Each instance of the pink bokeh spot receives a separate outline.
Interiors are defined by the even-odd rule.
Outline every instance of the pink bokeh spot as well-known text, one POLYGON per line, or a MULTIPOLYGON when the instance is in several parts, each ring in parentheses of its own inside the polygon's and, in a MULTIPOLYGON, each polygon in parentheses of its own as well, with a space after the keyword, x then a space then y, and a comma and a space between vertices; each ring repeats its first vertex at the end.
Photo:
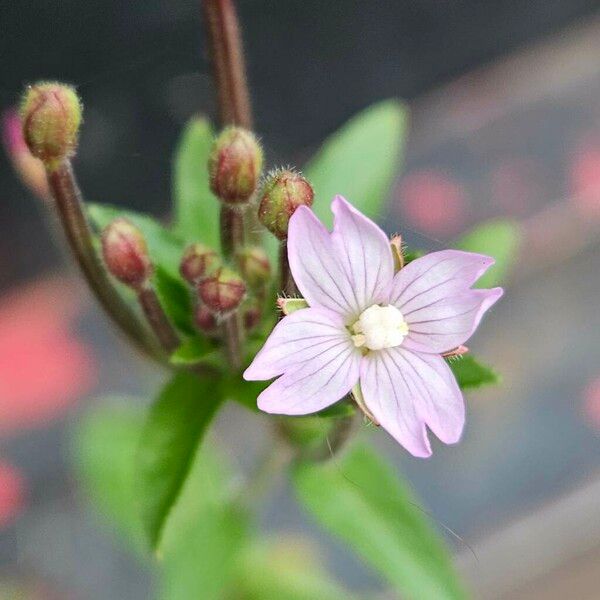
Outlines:
POLYGON ((584 391, 583 398, 583 403, 582 410, 583 416, 587 424, 595 430, 600 433, 600 375, 590 382, 584 391))
POLYGON ((428 234, 441 235, 452 235, 459 231, 464 222, 464 218, 468 203, 466 192, 461 184, 450 176, 434 169, 423 169, 414 171, 405 176, 400 185, 398 195, 404 213, 413 226, 428 234))
POLYGON ((577 208, 584 217, 600 218, 600 133, 593 139, 588 139, 581 143, 573 156, 570 169, 570 174, 573 202, 577 208))
POLYGON ((56 278, 32 284, 11 292, 0 301, 0 432, 8 432, 43 425, 62 414, 95 384, 96 374, 95 362, 90 351, 72 332, 72 325, 80 310, 79 296, 68 280, 56 278))
POLYGON ((14 467, 5 461, 0 461, 0 528, 4 528, 11 524, 14 520, 23 510, 25 503, 25 484, 24 479, 20 472, 14 467))

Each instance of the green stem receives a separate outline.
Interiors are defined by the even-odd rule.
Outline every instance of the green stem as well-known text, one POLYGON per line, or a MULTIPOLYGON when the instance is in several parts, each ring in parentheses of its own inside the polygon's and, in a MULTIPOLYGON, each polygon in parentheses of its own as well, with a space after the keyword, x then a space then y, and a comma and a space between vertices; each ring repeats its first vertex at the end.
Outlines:
POLYGON ((57 208, 62 226, 73 254, 93 292, 106 312, 135 345, 147 355, 156 358, 157 350, 148 338, 147 332, 132 310, 117 293, 104 268, 93 245, 93 238, 91 228, 84 213, 82 196, 78 186, 69 160, 65 160, 56 167, 47 171, 48 183, 57 208))

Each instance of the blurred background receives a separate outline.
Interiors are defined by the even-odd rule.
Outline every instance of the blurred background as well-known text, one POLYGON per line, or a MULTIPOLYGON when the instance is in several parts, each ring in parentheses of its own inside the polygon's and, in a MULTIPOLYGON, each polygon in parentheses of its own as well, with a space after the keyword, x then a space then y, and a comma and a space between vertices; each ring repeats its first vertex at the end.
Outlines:
MULTIPOLYGON (((404 165, 399 167, 384 225, 389 232, 399 230, 410 245, 439 250, 476 223, 496 216, 511 217, 523 224, 523 244, 505 296, 471 346, 504 375, 504 386, 467 395, 470 419, 462 445, 438 449, 430 461, 413 460, 381 434, 377 441, 408 477, 441 530, 456 532, 448 538, 476 598, 594 599, 600 588, 600 177, 600 10, 593 0, 440 0, 359 2, 239 0, 258 130, 267 150, 269 162, 301 165, 327 135, 369 103, 391 96, 408 100, 412 117, 404 165)), ((98 396, 115 393, 151 395, 161 376, 129 355, 79 281, 46 208, 17 179, 5 154, 0 157, 0 598, 142 599, 151 596, 152 578, 112 537, 83 499, 72 470, 70 431, 98 396)), ((76 166, 86 198, 165 215, 169 209, 171 156, 180 128, 193 113, 216 113, 197 1, 129 1, 0 2, 0 110, 13 107, 25 83, 48 77, 76 84, 85 104, 85 124, 76 166)), ((356 591, 380 585, 342 546, 326 541, 295 507, 283 483, 264 513, 265 527, 316 537, 336 574, 356 591)), ((234 459, 261 436, 261 423, 240 429, 246 415, 233 407, 220 417, 219 430, 234 459)))

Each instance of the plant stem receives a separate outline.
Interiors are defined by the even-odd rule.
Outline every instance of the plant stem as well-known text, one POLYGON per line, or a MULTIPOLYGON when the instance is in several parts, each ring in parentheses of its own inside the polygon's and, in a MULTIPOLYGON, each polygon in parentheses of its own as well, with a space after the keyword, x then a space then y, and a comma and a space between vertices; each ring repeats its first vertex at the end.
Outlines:
POLYGON ((146 285, 138 291, 138 299, 145 315, 152 329, 155 333, 163 349, 170 355, 180 346, 180 339, 167 317, 159 301, 155 291, 150 285, 146 285))
POLYGON ((134 313, 118 294, 112 284, 103 266, 93 245, 93 238, 89 223, 83 211, 83 200, 69 160, 65 160, 55 168, 47 171, 49 187, 56 204, 62 226, 73 254, 93 292, 106 312, 126 334, 135 345, 146 354, 155 358, 157 354, 156 349, 148 338, 147 332, 134 313))
MULTIPOLYGON (((240 30, 235 8, 232 0, 203 0, 205 24, 210 45, 214 77, 217 89, 221 121, 223 125, 238 125, 248 129, 252 129, 252 120, 249 91, 247 85, 240 30)), ((221 209, 220 227, 221 233, 221 245, 225 258, 231 258, 237 249, 245 243, 244 214, 239 210, 223 205, 221 209)), ((237 312, 224 321, 222 328, 228 359, 234 369, 241 367, 244 332, 241 316, 237 312)))
POLYGON ((287 247, 287 243, 283 241, 280 247, 279 254, 280 278, 281 276, 280 285, 281 289, 286 297, 293 297, 298 295, 299 293, 291 272, 289 264, 287 247))
POLYGON ((206 27, 210 43, 214 75, 218 93, 221 120, 223 124, 232 124, 239 125, 248 129, 252 128, 250 97, 246 80, 245 65, 239 26, 235 8, 232 0, 204 0, 203 4, 206 27))
POLYGON ((221 240, 222 251, 225 257, 229 258, 235 253, 236 249, 241 248, 245 242, 245 234, 243 218, 243 213, 239 209, 232 207, 223 204, 221 209, 220 218, 221 240))

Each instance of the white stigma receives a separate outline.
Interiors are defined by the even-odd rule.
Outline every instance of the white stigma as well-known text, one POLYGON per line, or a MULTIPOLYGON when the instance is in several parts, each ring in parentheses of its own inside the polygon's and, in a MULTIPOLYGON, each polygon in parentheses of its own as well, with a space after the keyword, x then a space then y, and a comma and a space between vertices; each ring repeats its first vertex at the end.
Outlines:
POLYGON ((408 332, 408 326, 400 310, 393 306, 385 306, 373 305, 361 313, 358 320, 352 327, 352 340, 356 347, 365 347, 371 350, 379 350, 399 346, 408 332))

